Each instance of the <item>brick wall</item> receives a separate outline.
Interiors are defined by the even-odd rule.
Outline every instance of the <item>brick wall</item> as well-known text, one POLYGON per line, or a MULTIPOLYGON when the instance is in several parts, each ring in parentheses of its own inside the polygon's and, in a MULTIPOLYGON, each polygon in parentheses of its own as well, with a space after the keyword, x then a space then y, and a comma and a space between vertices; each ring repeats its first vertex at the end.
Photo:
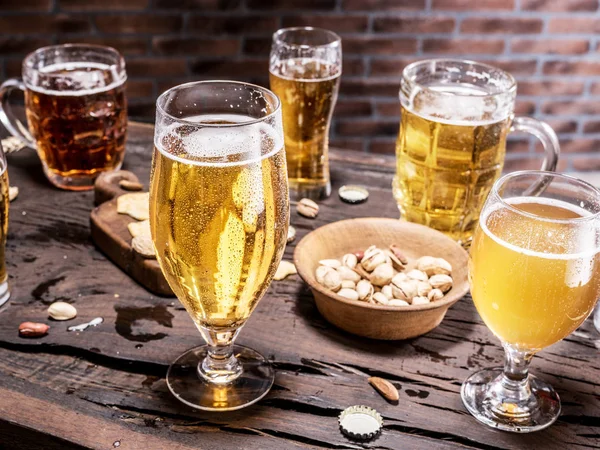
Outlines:
MULTIPOLYGON (((153 120, 155 96, 170 86, 194 79, 229 78, 268 84, 268 57, 271 33, 282 26, 309 25, 330 28, 343 36, 344 65, 340 96, 332 129, 332 145, 375 153, 392 153, 398 126, 399 105, 397 95, 402 68, 411 61, 438 56, 465 57, 491 63, 512 72, 519 81, 517 112, 547 120, 560 134, 563 156, 560 166, 562 170, 600 170, 600 36, 600 18, 598 0, 0 0, 0 53, 2 78, 19 75, 21 58, 28 52, 44 45, 67 42, 103 43, 116 47, 126 55, 131 116, 153 120)), ((539 144, 516 140, 509 147, 507 169, 539 166, 539 144)))

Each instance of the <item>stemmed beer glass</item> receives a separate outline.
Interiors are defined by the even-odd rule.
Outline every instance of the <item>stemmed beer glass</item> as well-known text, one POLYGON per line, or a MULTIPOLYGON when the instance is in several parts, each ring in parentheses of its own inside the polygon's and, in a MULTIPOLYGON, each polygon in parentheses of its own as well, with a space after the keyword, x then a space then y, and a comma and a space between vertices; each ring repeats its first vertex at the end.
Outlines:
POLYGON ((281 112, 278 98, 267 89, 250 84, 226 81, 207 81, 184 84, 168 90, 158 98, 150 193, 150 224, 158 260, 169 284, 194 321, 207 345, 189 350, 174 362, 167 374, 167 386, 179 400, 192 407, 207 410, 235 410, 256 402, 268 392, 274 380, 274 371, 265 358, 256 351, 232 343, 269 286, 284 251, 289 221, 289 200, 281 112))
POLYGON ((583 181, 564 175, 540 171, 523 171, 506 175, 495 183, 481 213, 480 225, 474 236, 470 255, 469 272, 473 301, 483 321, 502 342, 505 350, 505 368, 485 369, 470 376, 463 384, 461 394, 467 409, 480 421, 495 428, 517 432, 535 431, 551 425, 561 413, 559 397, 551 386, 539 378, 528 374, 529 363, 535 353, 563 339, 581 325, 593 310, 600 293, 600 191, 583 181))

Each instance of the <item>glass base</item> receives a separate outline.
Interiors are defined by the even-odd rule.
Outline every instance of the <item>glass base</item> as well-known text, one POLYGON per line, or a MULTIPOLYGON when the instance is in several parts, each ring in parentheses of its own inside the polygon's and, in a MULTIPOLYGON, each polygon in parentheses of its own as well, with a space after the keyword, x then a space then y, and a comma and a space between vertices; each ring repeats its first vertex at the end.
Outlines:
POLYGON ((11 294, 9 289, 8 282, 5 280, 4 282, 0 283, 0 306, 4 305, 9 299, 11 294))
POLYGON ((597 304, 593 318, 593 322, 597 331, 600 332, 600 303, 597 304))
POLYGON ((93 189, 96 178, 103 172, 107 171, 120 170, 122 163, 113 169, 105 170, 100 170, 92 174, 87 173, 83 174, 76 174, 69 176, 65 176, 59 175, 49 170, 45 164, 43 164, 43 169, 46 176, 53 185, 61 189, 75 191, 84 191, 93 189))
POLYGON ((233 353, 243 367, 243 371, 238 377, 227 383, 210 383, 198 374, 202 370, 199 366, 207 355, 208 346, 196 347, 182 354, 169 368, 166 379, 168 388, 175 397, 185 404, 193 408, 209 411, 230 411, 240 409, 255 403, 261 399, 268 393, 274 382, 274 370, 266 358, 259 353, 249 348, 238 345, 233 345, 233 353))
POLYGON ((294 181, 290 179, 289 182, 289 191, 290 199, 298 201, 304 198, 308 198, 312 200, 323 200, 327 198, 331 195, 331 184, 329 180, 325 185, 303 182, 302 183, 294 181))
POLYGON ((531 375, 528 375, 529 389, 524 390, 530 395, 519 398, 511 398, 510 394, 519 392, 507 390, 502 382, 503 368, 494 368, 479 371, 470 376, 463 384, 461 388, 461 396, 464 404, 470 413, 479 421, 491 427, 506 431, 518 433, 526 433, 541 430, 551 425, 559 417, 561 408, 559 397, 552 387, 542 380, 531 375))

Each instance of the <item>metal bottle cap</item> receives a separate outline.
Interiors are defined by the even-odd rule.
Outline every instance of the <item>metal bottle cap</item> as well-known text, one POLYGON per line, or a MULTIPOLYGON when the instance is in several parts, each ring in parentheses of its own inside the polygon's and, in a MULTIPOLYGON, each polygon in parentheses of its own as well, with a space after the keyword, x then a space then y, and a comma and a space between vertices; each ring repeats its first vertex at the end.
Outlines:
POLYGON ((361 405, 356 405, 348 408, 341 412, 338 419, 339 425, 342 432, 350 438, 364 440, 370 440, 377 436, 381 431, 383 424, 383 420, 380 414, 375 410, 369 407, 361 405))
POLYGON ((342 201, 352 204, 356 204, 365 202, 369 198, 369 193, 367 189, 363 187, 355 185, 344 185, 339 188, 338 194, 342 201))

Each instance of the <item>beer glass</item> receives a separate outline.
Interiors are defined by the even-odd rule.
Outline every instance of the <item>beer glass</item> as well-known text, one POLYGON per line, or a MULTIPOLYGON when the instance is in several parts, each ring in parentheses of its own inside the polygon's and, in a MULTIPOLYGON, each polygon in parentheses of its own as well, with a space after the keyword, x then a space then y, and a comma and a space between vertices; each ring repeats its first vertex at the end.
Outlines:
POLYGON ((396 147, 397 169, 393 184, 393 191, 403 219, 426 225, 445 233, 465 246, 469 244, 484 202, 494 182, 501 174, 504 160, 507 134, 511 131, 527 132, 539 138, 545 150, 542 170, 555 170, 559 153, 559 145, 555 132, 546 124, 531 118, 513 117, 517 83, 510 74, 491 66, 465 60, 435 59, 413 63, 404 69, 400 88, 401 116, 400 129, 396 147))
POLYGON ((342 54, 340 37, 331 31, 308 27, 281 29, 274 33, 270 57, 270 87, 281 100, 290 191, 299 199, 304 197, 319 199, 329 196, 331 192, 328 152, 330 123, 337 97, 342 68, 341 64, 342 54))
POLYGON ((535 353, 563 339, 577 328, 590 315, 600 294, 600 191, 585 182, 568 176, 539 171, 523 171, 506 175, 495 183, 483 209, 470 251, 469 270, 472 297, 479 314, 487 326, 501 341, 505 350, 504 368, 485 369, 472 375, 463 383, 461 393, 463 401, 470 413, 483 423, 506 431, 529 432, 547 427, 555 421, 560 411, 559 397, 551 386, 539 378, 528 374, 529 363, 535 353))
POLYGON ((22 65, 22 80, 10 79, 4 82, 0 88, 0 119, 9 132, 30 147, 36 148, 48 180, 57 187, 69 190, 86 190, 92 188, 95 178, 102 172, 120 169, 124 157, 127 119, 125 88, 126 75, 124 60, 116 50, 109 47, 80 44, 67 44, 41 48, 28 55, 22 65), (25 91, 25 105, 29 131, 12 115, 8 101, 9 93, 15 88, 25 91))
POLYGON ((285 248, 289 221, 289 200, 280 102, 272 92, 259 86, 231 81, 207 81, 184 84, 168 90, 158 98, 150 192, 150 226, 158 260, 168 283, 195 323, 207 345, 191 349, 179 357, 168 370, 167 385, 175 397, 193 408, 221 411, 238 409, 256 402, 268 392, 274 380, 274 371, 264 356, 254 350, 232 343, 271 283, 285 248))
POLYGON ((7 237, 8 227, 9 195, 9 184, 6 157, 0 142, 0 306, 7 302, 10 297, 10 293, 8 283, 8 277, 6 268, 5 251, 7 237))

